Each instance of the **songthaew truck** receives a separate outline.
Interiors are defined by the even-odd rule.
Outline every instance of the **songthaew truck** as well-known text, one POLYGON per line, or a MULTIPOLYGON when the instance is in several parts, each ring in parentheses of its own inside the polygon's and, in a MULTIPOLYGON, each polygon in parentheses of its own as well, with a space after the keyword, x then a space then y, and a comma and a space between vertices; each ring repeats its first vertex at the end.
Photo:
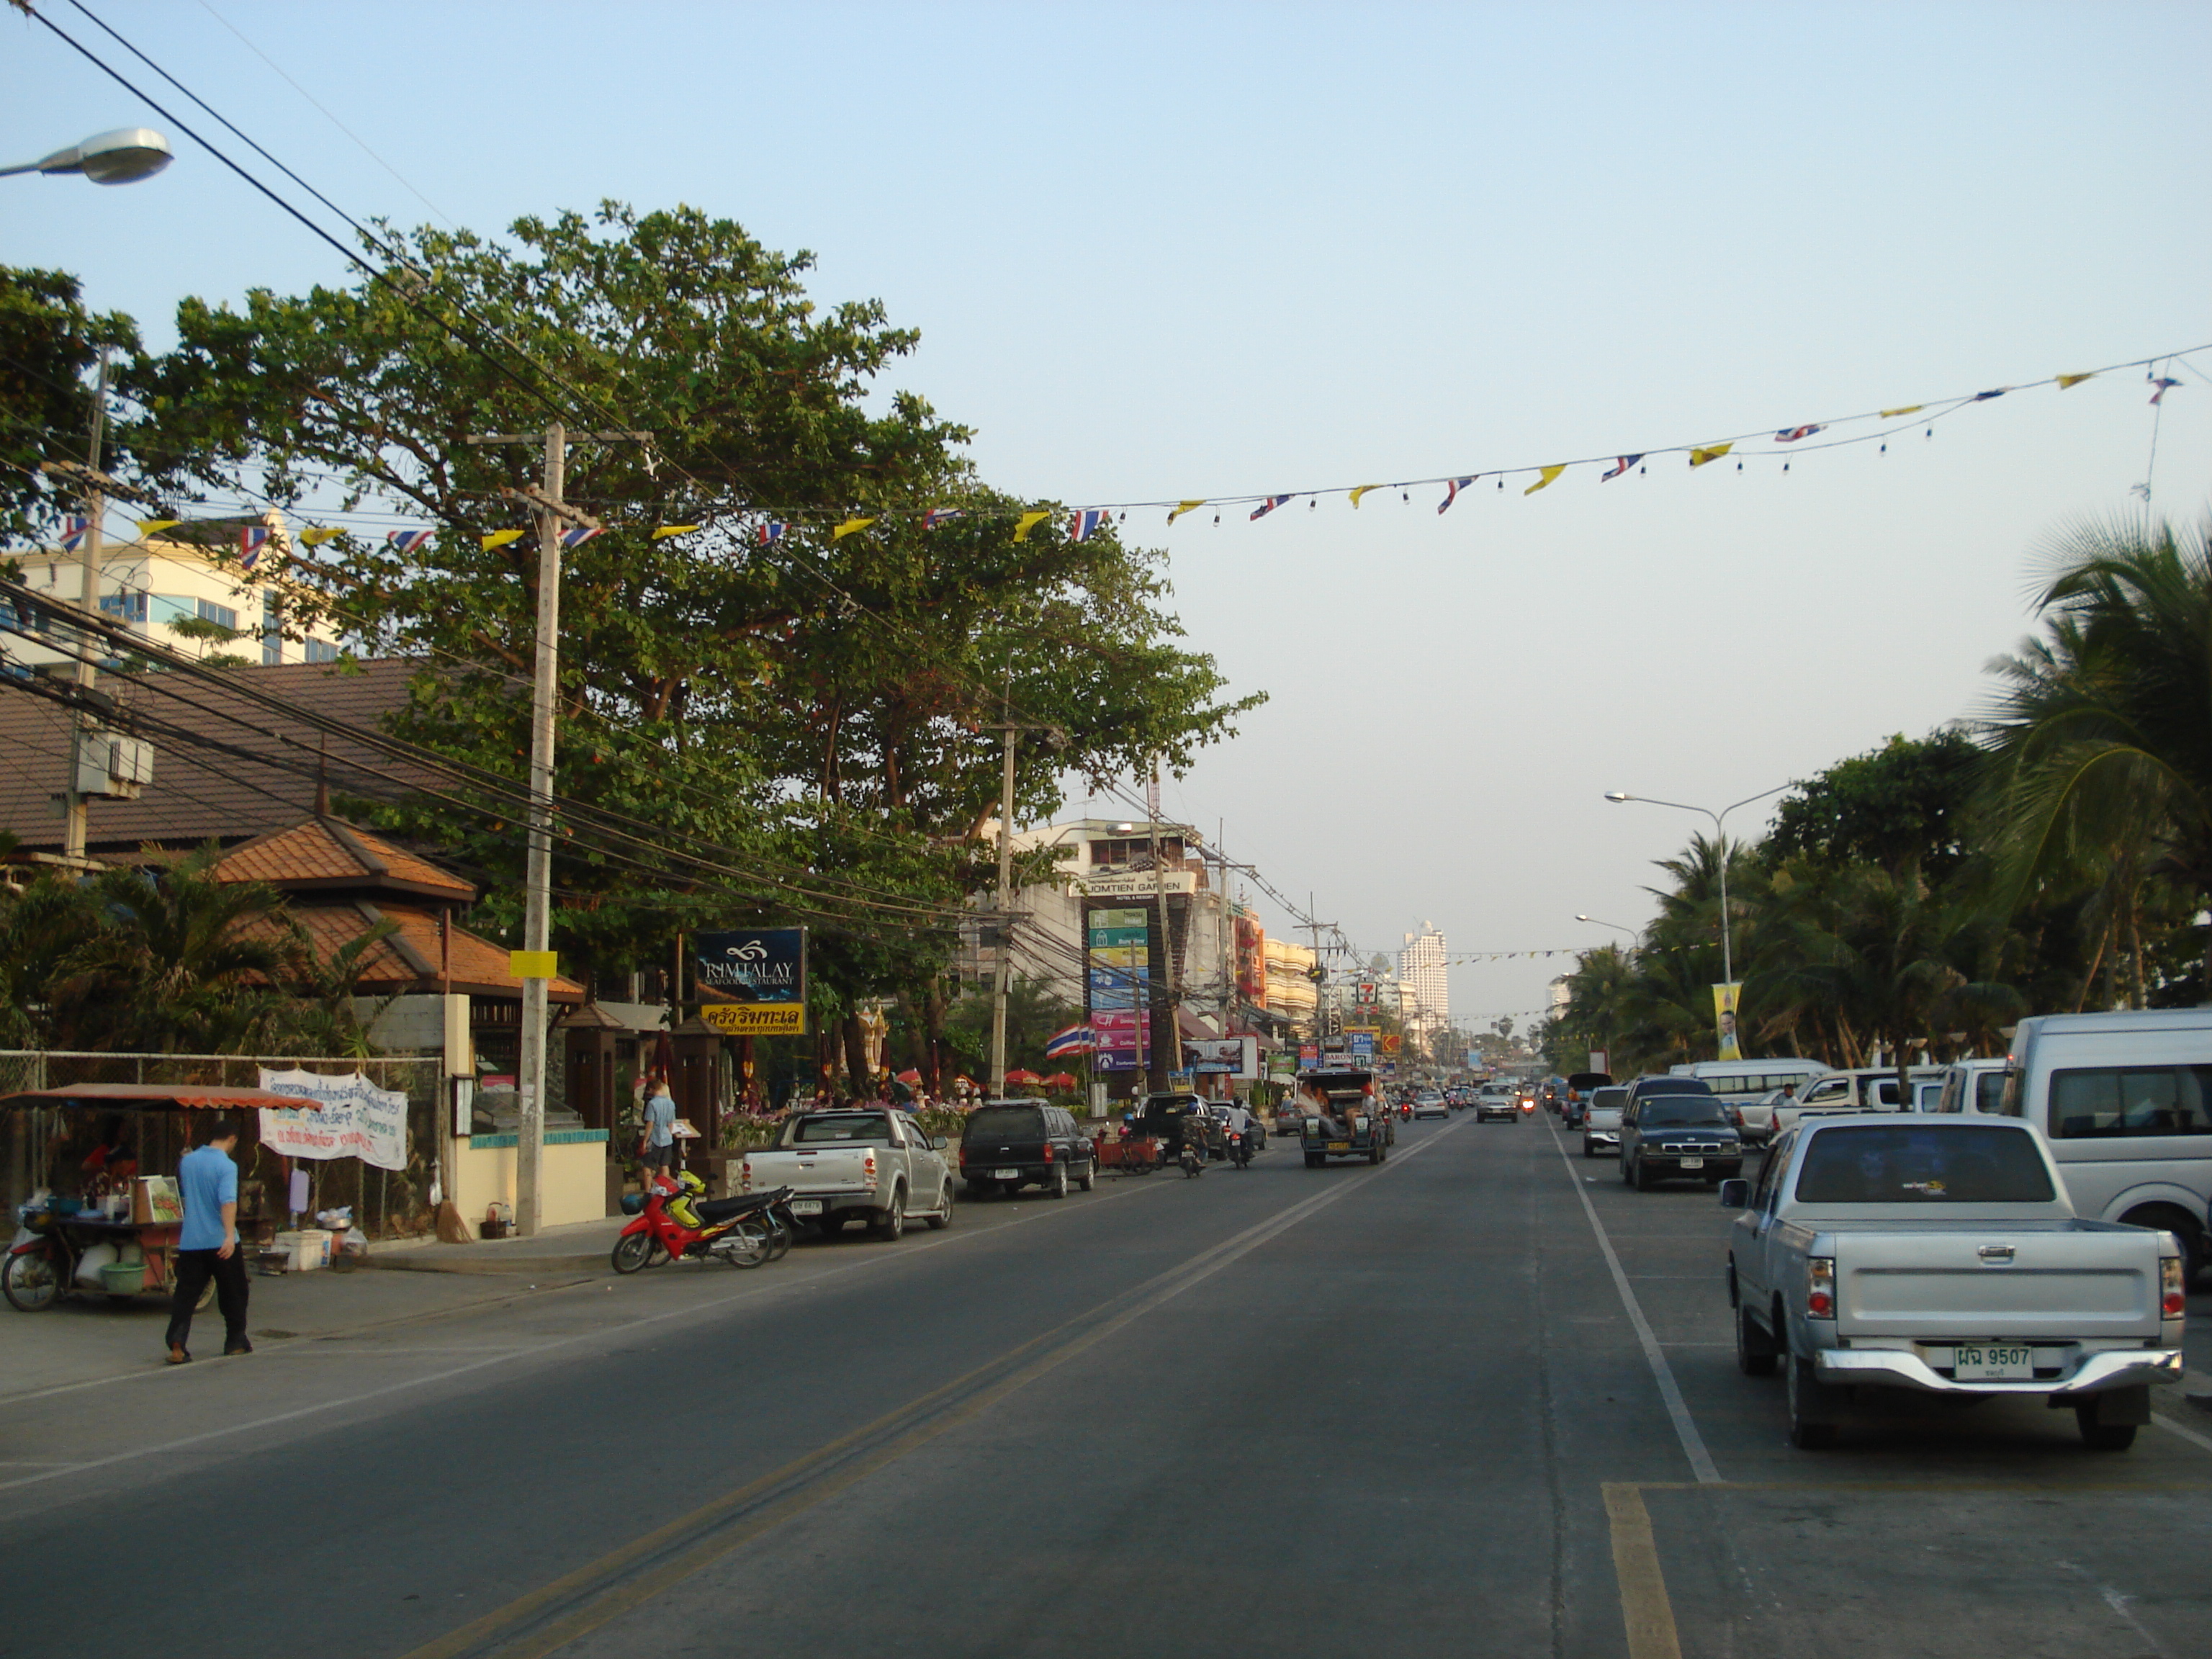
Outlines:
POLYGON ((1303 1073, 1293 1102, 1301 1117, 1300 1139, 1307 1168, 1320 1168, 1331 1158, 1359 1158, 1377 1165, 1386 1158, 1389 1139, 1385 1114, 1371 1071, 1358 1069, 1331 1069, 1303 1073))

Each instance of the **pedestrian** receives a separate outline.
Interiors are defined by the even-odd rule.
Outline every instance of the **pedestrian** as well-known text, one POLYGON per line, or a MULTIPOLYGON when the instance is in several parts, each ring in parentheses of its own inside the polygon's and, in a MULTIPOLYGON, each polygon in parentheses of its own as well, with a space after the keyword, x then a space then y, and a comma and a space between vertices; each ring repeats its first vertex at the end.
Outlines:
POLYGON ((178 1182, 185 1214, 175 1253, 174 1285, 167 1340, 167 1364, 187 1364, 191 1357, 186 1346, 196 1304, 212 1277, 225 1327, 225 1356, 252 1353, 246 1329, 249 1287, 235 1230, 239 1176, 231 1157, 240 1134, 236 1126, 220 1119, 211 1126, 204 1143, 179 1161, 178 1182))
POLYGON ((672 1172, 675 1153, 675 1106, 665 1078, 655 1073, 647 1091, 640 1148, 641 1190, 649 1197, 657 1177, 672 1172))

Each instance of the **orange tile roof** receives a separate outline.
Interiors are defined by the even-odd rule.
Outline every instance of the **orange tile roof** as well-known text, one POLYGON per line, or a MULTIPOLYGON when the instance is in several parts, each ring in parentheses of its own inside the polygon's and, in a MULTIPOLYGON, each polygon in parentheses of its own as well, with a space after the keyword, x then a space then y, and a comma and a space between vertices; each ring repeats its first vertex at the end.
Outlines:
POLYGON ((475 886, 363 830, 334 818, 322 817, 267 833, 228 851, 215 867, 219 879, 234 882, 260 881, 292 893, 336 889, 388 891, 470 904, 477 897, 475 886))
MULTIPOLYGON (((349 903, 294 902, 289 914, 307 934, 319 958, 325 962, 383 919, 398 923, 398 930, 368 950, 356 983, 362 995, 437 992, 441 988, 441 942, 438 916, 428 909, 397 903, 362 902, 349 903)), ((451 989, 480 996, 520 997, 523 983, 508 972, 507 949, 455 925, 451 930, 451 989)), ((585 989, 580 981, 560 976, 549 982, 548 999, 554 1003, 582 1003, 585 989)), ((255 935, 274 938, 279 930, 265 921, 247 930, 255 935)))

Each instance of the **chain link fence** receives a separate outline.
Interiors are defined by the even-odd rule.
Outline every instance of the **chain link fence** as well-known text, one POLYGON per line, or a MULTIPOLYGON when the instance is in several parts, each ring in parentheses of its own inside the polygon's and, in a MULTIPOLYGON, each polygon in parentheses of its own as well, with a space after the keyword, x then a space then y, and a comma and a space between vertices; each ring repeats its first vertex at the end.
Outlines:
MULTIPOLYGON (((437 1121, 443 1066, 441 1057, 252 1056, 0 1050, 0 1095, 97 1083, 259 1088, 262 1070, 301 1070, 325 1076, 364 1075, 375 1087, 407 1096, 407 1163, 402 1170, 386 1170, 352 1158, 299 1161, 311 1184, 307 1213, 349 1206, 356 1226, 372 1239, 417 1236, 433 1228, 429 1194, 435 1171, 437 1121)), ((0 1182, 11 1207, 54 1180, 61 1164, 73 1170, 99 1138, 108 1113, 103 1109, 40 1107, 1 1113, 0 1182)), ((245 1114, 235 1157, 240 1176, 241 1229, 285 1225, 289 1216, 285 1177, 276 1155, 260 1146, 258 1114, 245 1114)), ((143 1174, 173 1173, 190 1143, 191 1112, 118 1113, 143 1174)))

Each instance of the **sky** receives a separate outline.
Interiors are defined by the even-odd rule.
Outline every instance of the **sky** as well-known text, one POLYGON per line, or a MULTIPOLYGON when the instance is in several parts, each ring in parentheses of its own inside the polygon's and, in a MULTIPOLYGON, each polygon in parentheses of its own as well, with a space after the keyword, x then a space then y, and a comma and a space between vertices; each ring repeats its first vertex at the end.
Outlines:
MULTIPOLYGON (((799 5, 86 0, 100 17, 352 215, 481 229, 609 198, 734 217, 773 248, 813 250, 822 300, 878 298, 923 341, 888 377, 974 428, 981 476, 1008 492, 1086 503, 1335 490, 1265 516, 1132 509, 1122 535, 1166 552, 1189 643, 1269 702, 1164 790, 1164 804, 1373 952, 1432 921, 1459 952, 1587 949, 1649 921, 1653 867, 1707 821, 1605 791, 1721 808, 1879 744, 1976 714, 1989 660, 2032 630, 2034 576, 2070 522, 2143 510, 2193 520, 2212 502, 2212 350, 2196 353, 2159 410, 2138 366, 2062 391, 2025 383, 2212 343, 2212 8, 2193 5, 799 5), (1486 476, 1440 514, 1437 484, 1346 500, 1344 489, 1704 443, 1759 433, 1705 468, 1669 453, 1615 481, 1577 465, 1542 492, 1486 476), (2025 388, 1875 444, 1778 446, 1771 431, 2008 386, 2025 388)), ((76 270, 96 308, 127 310, 161 344, 178 301, 345 282, 336 256, 42 26, 0 13, 0 158, 27 161, 97 130, 145 123, 170 132, 179 160, 160 178, 120 189, 37 176, 0 180, 0 261, 76 270)), ((1542 1007, 1566 954, 1454 966, 1453 1014, 1475 1024, 1542 1007)), ((66 0, 37 3, 165 103, 174 97, 66 0)), ((1729 834, 1758 834, 1764 802, 1732 815, 1729 834)))

